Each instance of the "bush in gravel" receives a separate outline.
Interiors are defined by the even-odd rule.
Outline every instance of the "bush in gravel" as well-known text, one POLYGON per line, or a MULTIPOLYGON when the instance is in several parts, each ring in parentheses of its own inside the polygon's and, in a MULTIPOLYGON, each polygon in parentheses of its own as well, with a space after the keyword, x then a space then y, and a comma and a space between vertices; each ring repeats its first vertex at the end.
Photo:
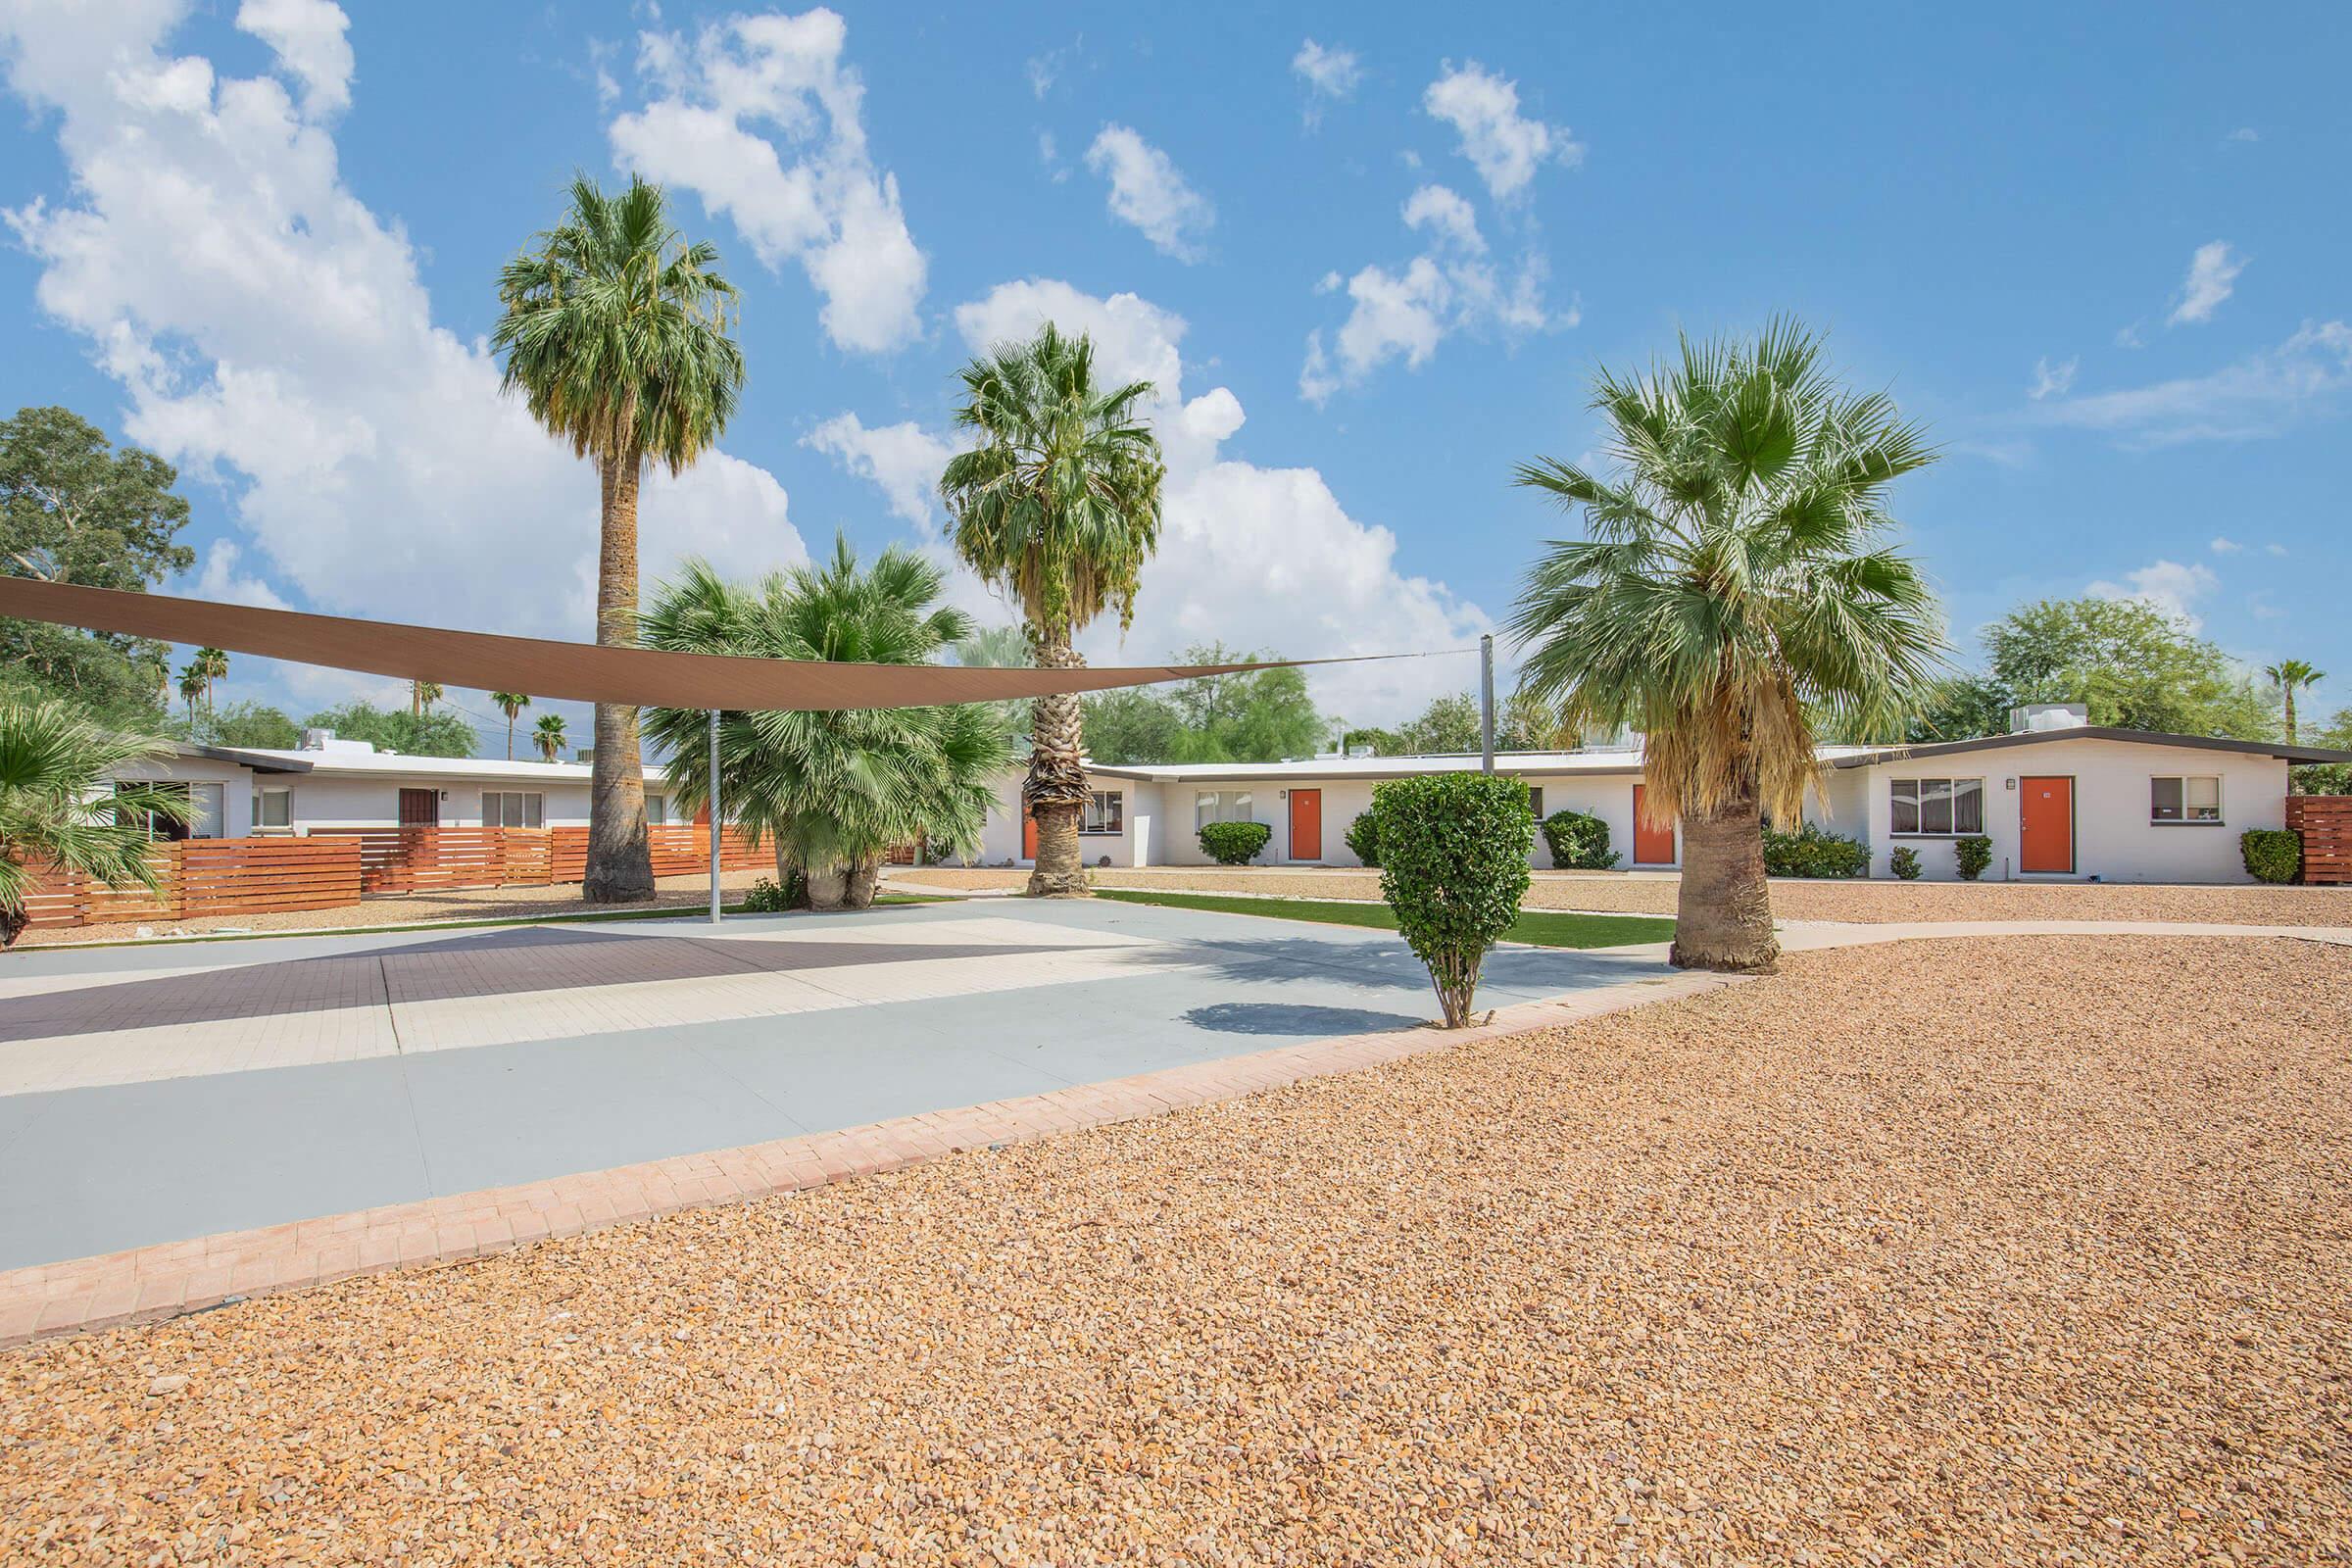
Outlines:
POLYGON ((1354 818, 1346 832, 1345 840, 1348 849, 1365 867, 1378 868, 1381 863, 1378 837, 1378 823, 1374 812, 1367 810, 1354 818))
POLYGON ((1615 866, 1621 856, 1610 848, 1609 826, 1599 816, 1564 808, 1544 819, 1540 825, 1555 869, 1607 869, 1615 866))
POLYGON ((1991 842, 1988 836, 1976 835, 1959 838, 1955 843, 1956 871, 1960 878, 1970 881, 1976 881, 1989 865, 1992 858, 1991 842))
POLYGON ((1916 881, 1923 875, 1923 867, 1916 849, 1905 846, 1892 849, 1889 856, 1889 866, 1894 875, 1901 880, 1916 881))
POLYGON ((1513 923, 1531 880, 1528 862, 1535 823, 1524 784, 1503 776, 1464 772, 1392 780, 1377 785, 1374 796, 1383 858, 1381 889, 1406 942, 1429 969, 1448 1029, 1468 1024, 1485 953, 1513 923))
POLYGON ((2258 829, 2241 834, 2241 854, 2246 870, 2261 882, 2281 884, 2293 881, 2301 869, 2301 842, 2299 834, 2293 831, 2258 829))
POLYGON ((1793 834, 1776 832, 1767 826, 1763 832, 1765 867, 1769 875, 1806 878, 1860 877, 1868 872, 1869 851, 1860 841, 1828 832, 1807 821, 1793 834))
POLYGON ((806 906, 807 894, 801 873, 795 869, 781 886, 772 878, 761 877, 748 890, 742 902, 745 912, 760 913, 785 912, 806 906))
POLYGON ((1203 851, 1221 865, 1241 865, 1250 862, 1270 840, 1272 828, 1262 822, 1223 821, 1204 824, 1199 830, 1199 840, 1203 851))

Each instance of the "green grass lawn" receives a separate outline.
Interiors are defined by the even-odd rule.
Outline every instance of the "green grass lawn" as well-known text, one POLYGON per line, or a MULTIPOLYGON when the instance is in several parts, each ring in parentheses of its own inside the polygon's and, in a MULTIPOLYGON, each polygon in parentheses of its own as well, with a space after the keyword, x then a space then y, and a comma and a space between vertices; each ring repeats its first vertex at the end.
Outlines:
MULTIPOLYGON (((1396 917, 1386 905, 1121 889, 1098 889, 1095 897, 1114 901, 1392 930, 1397 929, 1396 917)), ((1557 948, 1600 948, 1670 940, 1675 921, 1659 917, 1523 910, 1502 940, 1557 948)))

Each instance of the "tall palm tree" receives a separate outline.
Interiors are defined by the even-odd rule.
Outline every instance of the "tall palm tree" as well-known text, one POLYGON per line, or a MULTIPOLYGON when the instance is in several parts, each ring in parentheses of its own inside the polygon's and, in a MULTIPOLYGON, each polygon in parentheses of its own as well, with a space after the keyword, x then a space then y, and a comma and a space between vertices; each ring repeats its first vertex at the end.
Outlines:
POLYGON ((441 700, 444 694, 444 689, 441 684, 423 679, 412 679, 412 716, 421 717, 425 710, 441 700))
POLYGON ((2280 688, 2283 700, 2283 718, 2284 738, 2291 745, 2299 739, 2295 693, 2299 687, 2309 687, 2327 678, 2326 672, 2301 660, 2287 659, 2265 667, 2265 674, 2280 688))
POLYGON ((229 671, 228 655, 221 649, 207 646, 196 649, 190 666, 202 677, 204 701, 209 711, 215 707, 215 686, 217 682, 224 681, 229 671))
POLYGON ((65 869, 112 886, 157 887, 157 872, 148 859, 148 820, 152 815, 184 822, 191 812, 186 791, 109 783, 119 772, 172 757, 169 741, 112 730, 80 718, 63 702, 34 704, 0 704, 0 947, 13 946, 26 925, 26 896, 43 872, 65 869))
MULTIPOLYGON (((993 793, 992 778, 1010 762, 1009 731, 995 704, 831 711, 723 712, 720 725, 720 794, 727 813, 754 838, 772 841, 781 881, 800 869, 816 907, 870 906, 884 853, 893 845, 919 839, 975 850, 993 793)), ((930 560, 894 546, 863 568, 844 537, 828 561, 742 585, 728 583, 702 562, 689 562, 658 592, 643 620, 647 645, 670 651, 764 658, 896 663, 926 663, 973 629, 964 612, 939 605, 946 573, 930 560)), ((649 709, 647 732, 670 757, 668 776, 683 806, 697 809, 709 801, 708 714, 700 710, 649 709)))
POLYGON ((1521 681, 1539 697, 1562 702, 1569 724, 1629 725, 1644 733, 1645 810, 1657 821, 1681 818, 1684 848, 1674 962, 1733 971, 1768 967, 1778 955, 1761 850, 1761 816, 1793 825, 1819 776, 1814 722, 1891 723, 1944 662, 1940 616, 1914 563, 1884 545, 1888 485, 1936 455, 1883 393, 1847 393, 1825 368, 1820 342, 1794 322, 1776 322, 1753 342, 1681 342, 1679 363, 1633 377, 1598 372, 1591 405, 1608 420, 1610 472, 1546 459, 1520 467, 1517 478, 1583 515, 1587 538, 1552 542, 1527 576, 1510 627, 1525 648, 1521 681))
POLYGON ((507 739, 507 760, 512 760, 514 757, 514 726, 520 711, 531 705, 531 698, 525 694, 503 692, 491 692, 490 699, 504 713, 508 722, 507 739))
MULTIPOLYGON (((597 641, 606 646, 633 646, 637 641, 638 584, 637 512, 640 479, 648 462, 680 472, 715 443, 735 409, 745 374, 742 351, 729 335, 736 291, 719 273, 716 250, 706 242, 687 242, 671 223, 662 188, 635 178, 619 195, 608 195, 583 174, 572 183, 569 213, 503 270, 499 289, 505 313, 492 337, 506 354, 505 386, 522 392, 535 418, 599 466, 601 503, 597 641)), ((654 893, 636 709, 602 703, 596 709, 590 836, 583 895, 595 903, 646 900, 654 893)))
POLYGON ((176 688, 186 706, 188 718, 192 722, 197 701, 205 695, 207 688, 206 677, 195 663, 191 662, 182 669, 176 688))
MULTIPOLYGON (((940 480, 960 560, 1019 603, 1039 668, 1068 668, 1084 662, 1071 646, 1076 632, 1110 607, 1118 610, 1122 631, 1131 623, 1140 569, 1157 545, 1164 470, 1158 444, 1137 407, 1153 389, 1142 380, 1106 390, 1096 384, 1094 348, 1087 336, 1066 337, 1050 321, 1028 342, 999 346, 960 371, 966 400, 956 410, 956 423, 979 436, 977 448, 951 458, 940 480)), ((1067 694, 1036 698, 1024 802, 1038 827, 1038 850, 1028 891, 1033 896, 1083 896, 1088 891, 1077 836, 1086 794, 1081 701, 1067 694)))
POLYGON ((553 762, 559 760, 567 738, 565 721, 561 714, 550 712, 540 716, 535 725, 532 738, 544 761, 553 762))

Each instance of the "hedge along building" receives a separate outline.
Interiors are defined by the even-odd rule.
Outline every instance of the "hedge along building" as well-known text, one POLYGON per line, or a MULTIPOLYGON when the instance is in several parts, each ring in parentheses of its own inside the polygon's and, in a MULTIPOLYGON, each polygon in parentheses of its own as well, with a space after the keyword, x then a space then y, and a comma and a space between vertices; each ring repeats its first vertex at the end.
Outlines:
MULTIPOLYGON (((1891 852, 1910 847, 1930 879, 1956 879, 1958 839, 1983 835, 1992 846, 1986 879, 2155 882, 2245 882, 2239 834, 2283 827, 2290 762, 2352 760, 2345 751, 2087 726, 2078 708, 2021 709, 2016 731, 2007 735, 1905 748, 1824 747, 1822 787, 1806 804, 1809 822, 1867 844, 1871 876, 1891 876, 1891 852)), ((1345 836, 1383 779, 1478 768, 1475 754, 1416 757, 1323 757, 1279 762, 1089 766, 1090 796, 1081 826, 1082 857, 1090 866, 1212 865, 1197 835, 1208 820, 1255 821, 1270 829, 1258 864, 1360 865, 1345 836)), ((1629 750, 1496 754, 1495 769, 1526 782, 1539 816, 1571 808, 1606 822, 1621 870, 1680 869, 1680 831, 1641 822, 1642 755, 1629 750)), ((985 828, 980 862, 1021 865, 1035 851, 1020 812, 1018 775, 1006 775, 985 828)), ((1551 862, 1539 835, 1531 859, 1539 868, 1551 862)))

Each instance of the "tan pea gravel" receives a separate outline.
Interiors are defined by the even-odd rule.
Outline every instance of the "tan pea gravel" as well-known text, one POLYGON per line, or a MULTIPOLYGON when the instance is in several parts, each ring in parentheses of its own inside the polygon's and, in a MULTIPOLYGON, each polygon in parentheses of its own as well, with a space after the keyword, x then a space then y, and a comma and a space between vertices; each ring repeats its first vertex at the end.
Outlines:
MULTIPOLYGON (((2352 887, 1988 883, 1977 884, 1774 880, 1771 887, 1775 914, 1782 918, 1874 923, 2029 919, 2137 920, 2274 925, 2352 925, 2352 887)), ((1091 874, 1096 886, 1340 899, 1379 899, 1377 872, 1258 867, 1192 868, 1095 869, 1091 874)), ((1607 874, 1539 871, 1524 906, 1531 907, 1672 915, 1675 911, 1680 878, 1668 873, 1607 874)), ((998 868, 926 867, 892 871, 893 883, 968 890, 1024 888, 1028 872, 998 868)))
POLYGON ((1921 943, 1795 956, 1777 977, 1560 1030, 1494 1041, 1232 1102, 738 1207, 693 1212, 420 1274, 373 1276, 153 1327, 39 1344, 0 1357, 0 1561, 15 1563, 1637 1563, 2304 1564, 2345 1560, 2351 1535, 2352 953, 2295 942, 2069 938, 1921 943))

